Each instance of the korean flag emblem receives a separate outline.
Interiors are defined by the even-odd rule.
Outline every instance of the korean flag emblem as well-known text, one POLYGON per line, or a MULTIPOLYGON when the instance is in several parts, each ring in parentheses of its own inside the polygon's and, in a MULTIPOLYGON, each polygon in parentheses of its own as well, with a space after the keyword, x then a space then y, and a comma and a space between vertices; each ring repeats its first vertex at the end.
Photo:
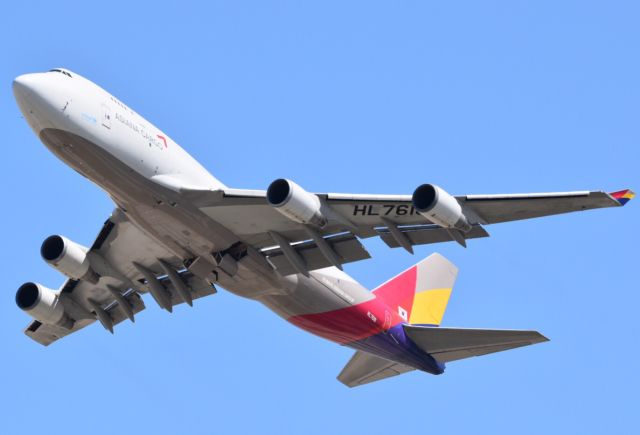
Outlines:
POLYGON ((399 306, 398 307, 398 313, 400 317, 401 317, 406 321, 408 321, 408 312, 403 307, 399 306))

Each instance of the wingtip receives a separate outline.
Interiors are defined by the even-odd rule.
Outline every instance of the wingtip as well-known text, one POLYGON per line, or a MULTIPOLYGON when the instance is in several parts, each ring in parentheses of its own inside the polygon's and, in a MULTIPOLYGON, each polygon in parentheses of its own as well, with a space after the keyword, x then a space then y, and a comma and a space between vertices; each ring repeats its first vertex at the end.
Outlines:
POLYGON ((610 192, 609 195, 615 199, 621 206, 624 206, 627 202, 635 197, 635 193, 632 190, 628 189, 618 191, 614 192, 610 192))
POLYGON ((537 343, 549 342, 550 340, 549 338, 539 332, 536 331, 539 336, 537 340, 534 344, 537 343))

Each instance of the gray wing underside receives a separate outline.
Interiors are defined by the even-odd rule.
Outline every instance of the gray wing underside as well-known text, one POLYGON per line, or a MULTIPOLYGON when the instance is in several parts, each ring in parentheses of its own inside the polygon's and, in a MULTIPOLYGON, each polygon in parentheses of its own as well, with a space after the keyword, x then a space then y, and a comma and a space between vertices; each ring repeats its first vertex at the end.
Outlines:
MULTIPOLYGON (((408 233, 414 244, 436 243, 453 240, 445 230, 431 223, 413 209, 410 196, 396 195, 363 195, 357 197, 334 194, 319 194, 320 199, 335 212, 337 217, 321 230, 321 235, 328 237, 347 232, 360 238, 379 236, 391 247, 399 246, 390 235, 388 226, 390 222, 402 232, 408 233)), ((267 203, 264 191, 229 189, 225 190, 193 192, 193 200, 201 210, 239 236, 244 242, 260 249, 270 247, 275 244, 269 232, 277 232, 293 243, 309 240, 309 235, 303 225, 292 222, 267 203)), ((481 230, 475 232, 471 238, 489 236, 481 230)))
MULTIPOLYGON (((355 200, 350 196, 331 194, 318 195, 323 203, 333 211, 334 218, 323 228, 314 230, 324 239, 325 250, 310 236, 308 227, 294 222, 284 216, 267 203, 265 191, 226 189, 227 190, 185 192, 185 196, 206 214, 238 236, 240 240, 261 252, 281 276, 332 266, 336 266, 371 258, 359 239, 378 236, 391 248, 402 246, 409 250, 414 245, 452 241, 451 233, 429 222, 412 208, 410 196, 363 195, 355 200), (295 259, 282 248, 282 241, 293 247, 295 259), (389 231, 390 224, 395 227, 405 242, 389 231), (283 236, 281 240, 274 240, 273 233, 283 236), (327 256, 326 247, 334 253, 327 256)), ((487 237, 488 233, 477 224, 467 238, 487 237)))
POLYGON ((472 210, 479 219, 479 223, 490 224, 541 217, 566 213, 600 208, 617 207, 621 205, 614 197, 604 191, 579 191, 575 192, 516 194, 488 195, 470 195, 457 197, 458 201, 466 208, 472 210))
POLYGON ((193 300, 216 293, 216 289, 209 283, 185 270, 181 260, 165 248, 158 244, 128 221, 120 211, 116 210, 106 222, 90 249, 89 255, 98 254, 92 258, 92 266, 97 267, 100 279, 97 285, 86 281, 67 279, 61 287, 59 297, 66 310, 75 321, 70 329, 55 325, 44 324, 35 320, 25 330, 25 334, 37 342, 46 346, 63 337, 82 329, 98 320, 108 329, 134 316, 146 308, 141 296, 148 291, 148 284, 134 266, 134 262, 151 271, 160 281, 173 307, 184 302, 168 278, 163 272, 159 259, 174 268, 185 283, 193 300), (101 319, 97 312, 101 310, 106 316, 101 319), (121 298, 113 295, 115 290, 121 298), (127 310, 121 305, 128 305, 127 310))
MULTIPOLYGON (((342 264, 369 257, 356 239, 378 236, 391 248, 402 247, 410 251, 412 246, 417 245, 446 242, 455 240, 449 231, 431 222, 413 208, 410 195, 365 195, 329 193, 317 194, 324 206, 330 208, 335 217, 321 231, 321 236, 328 238, 347 233, 352 237, 347 255, 342 257, 342 264)), ((201 210, 237 235, 246 243, 262 250, 277 246, 269 232, 276 232, 292 243, 306 243, 305 248, 310 249, 314 247, 304 226, 291 221, 267 203, 265 191, 255 190, 226 189, 213 191, 194 191, 185 193, 201 210)), ((483 225, 599 208, 619 206, 619 202, 606 192, 592 191, 575 192, 491 195, 469 195, 456 197, 474 228, 465 235, 466 239, 489 237, 483 225)), ((321 259, 317 263, 326 267, 332 264, 321 259)), ((290 266, 285 274, 291 272, 290 266)))
MULTIPOLYGON (((472 223, 484 225, 553 215, 599 208, 616 207, 621 205, 614 197, 603 191, 576 191, 569 192, 514 194, 464 195, 455 197, 471 218, 472 223)), ((377 195, 328 193, 316 194, 354 228, 361 228, 367 233, 372 234, 369 228, 386 227, 385 219, 400 226, 423 225, 429 222, 412 208, 411 195, 377 195)), ((259 234, 269 230, 286 231, 291 229, 291 222, 266 203, 266 191, 256 190, 228 189, 224 190, 194 192, 194 201, 205 210, 227 207, 226 213, 222 211, 215 215, 232 224, 242 224, 243 228, 237 228, 238 234, 251 235, 259 234), (238 218, 238 211, 243 211, 252 218, 250 223, 238 218)))

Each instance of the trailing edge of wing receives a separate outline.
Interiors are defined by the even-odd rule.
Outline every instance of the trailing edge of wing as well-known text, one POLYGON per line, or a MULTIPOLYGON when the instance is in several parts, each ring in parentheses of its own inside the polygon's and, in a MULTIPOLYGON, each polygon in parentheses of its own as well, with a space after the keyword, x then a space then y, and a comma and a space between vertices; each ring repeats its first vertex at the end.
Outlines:
MULTIPOLYGON (((326 242, 335 253, 340 263, 343 264, 370 258, 370 255, 356 237, 348 233, 345 233, 324 238, 326 242)), ((328 267, 333 265, 332 263, 313 240, 306 241, 292 244, 291 247, 297 254, 304 267, 307 271, 328 267)), ((277 271, 284 276, 299 272, 289 258, 287 258, 286 253, 281 247, 277 246, 262 250, 262 252, 277 271)))
POLYGON ((25 334, 37 342, 46 346, 93 323, 98 320, 108 331, 126 319, 134 320, 134 316, 146 308, 140 294, 150 290, 149 282, 144 280, 134 263, 142 264, 158 282, 166 299, 167 306, 172 307, 178 304, 214 294, 217 290, 211 284, 182 268, 178 259, 174 258, 172 253, 156 243, 130 223, 122 213, 116 210, 103 226, 89 252, 100 267, 100 281, 96 284, 81 280, 67 279, 60 288, 58 294, 59 301, 63 304, 66 313, 74 321, 70 328, 33 321, 24 329, 25 334), (174 270, 177 277, 176 283, 185 287, 177 288, 170 276, 174 270), (188 291, 186 301, 183 296, 184 290, 188 291))
MULTIPOLYGON (((429 225, 412 226, 402 227, 398 227, 399 231, 406 236, 411 245, 420 245, 454 241, 447 229, 431 224, 429 225)), ((388 228, 378 229, 380 237, 389 247, 394 248, 401 246, 399 242, 388 228)), ((475 225, 469 232, 464 234, 464 239, 469 239, 489 237, 488 233, 481 225, 475 225)))

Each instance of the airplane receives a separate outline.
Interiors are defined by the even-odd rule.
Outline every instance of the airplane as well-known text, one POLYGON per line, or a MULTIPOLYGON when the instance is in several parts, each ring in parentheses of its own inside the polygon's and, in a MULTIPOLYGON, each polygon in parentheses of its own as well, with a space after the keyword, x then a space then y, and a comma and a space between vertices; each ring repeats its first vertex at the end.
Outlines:
POLYGON ((289 179, 275 179, 265 191, 227 188, 167 135, 107 91, 69 69, 56 68, 46 72, 21 75, 13 81, 13 91, 22 114, 39 139, 59 159, 104 190, 112 199, 116 207, 89 248, 60 235, 49 236, 41 245, 42 259, 68 278, 57 291, 29 281, 18 288, 15 303, 33 319, 24 332, 28 337, 46 346, 97 321, 112 334, 116 325, 135 316, 146 307, 142 297, 148 293, 159 307, 171 313, 174 306, 217 293, 217 285, 234 294, 258 301, 298 328, 356 350, 337 379, 351 388, 415 370, 442 375, 448 362, 548 341, 537 331, 451 328, 440 326, 458 271, 452 263, 436 252, 370 292, 342 270, 344 264, 371 258, 360 240, 379 236, 391 248, 402 248, 412 254, 414 246, 453 241, 465 247, 469 239, 488 237, 486 225, 590 209, 622 206, 635 196, 631 190, 546 193, 473 195, 453 196, 435 184, 423 184, 407 195, 311 193, 289 179))

